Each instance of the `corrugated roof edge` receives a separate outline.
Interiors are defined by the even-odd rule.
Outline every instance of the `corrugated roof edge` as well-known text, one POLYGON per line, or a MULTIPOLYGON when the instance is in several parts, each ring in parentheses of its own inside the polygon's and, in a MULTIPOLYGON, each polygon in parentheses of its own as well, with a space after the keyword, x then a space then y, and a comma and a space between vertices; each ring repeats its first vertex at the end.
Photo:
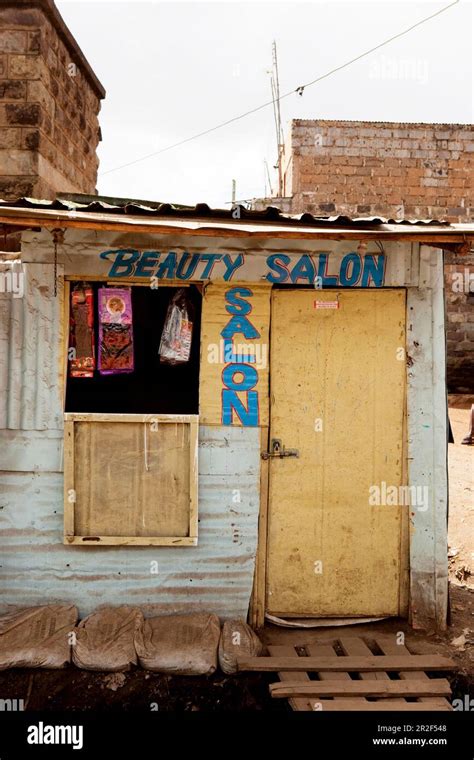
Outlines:
MULTIPOLYGON (((54 201, 24 197, 11 201, 0 200, 0 207, 23 208, 65 211, 71 211, 140 216, 218 219, 236 220, 235 209, 214 209, 205 203, 199 203, 194 206, 187 206, 147 201, 154 205, 148 205, 128 199, 123 199, 123 203, 111 204, 98 195, 97 200, 85 203, 57 197, 54 201)), ((283 214, 277 207, 269 206, 261 211, 250 210, 243 206, 239 206, 238 221, 275 222, 292 226, 320 226, 370 225, 390 224, 403 225, 433 225, 450 227, 449 223, 442 220, 428 219, 422 220, 386 218, 382 217, 350 217, 346 215, 324 216, 315 216, 307 212, 299 215, 283 214)))

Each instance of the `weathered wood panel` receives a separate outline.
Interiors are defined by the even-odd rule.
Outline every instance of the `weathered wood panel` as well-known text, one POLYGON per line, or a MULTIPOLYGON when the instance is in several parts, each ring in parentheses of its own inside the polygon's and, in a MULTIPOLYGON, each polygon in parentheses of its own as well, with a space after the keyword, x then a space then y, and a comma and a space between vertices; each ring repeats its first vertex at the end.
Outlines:
MULTIPOLYGON (((99 276, 122 279, 158 277, 161 281, 178 279, 184 282, 193 280, 208 281, 257 283, 261 281, 311 285, 318 274, 337 278, 336 287, 344 285, 344 258, 348 255, 357 256, 358 234, 352 239, 338 240, 339 233, 335 231, 334 239, 324 239, 324 235, 332 235, 331 230, 312 230, 305 240, 305 233, 300 231, 301 238, 279 239, 276 228, 267 227, 268 231, 264 238, 248 237, 236 228, 236 221, 231 226, 238 236, 232 241, 227 234, 212 229, 209 221, 209 237, 204 234, 183 236, 178 228, 174 231, 147 233, 139 230, 114 232, 105 230, 69 229, 61 246, 60 261, 65 264, 65 275, 82 277, 99 276), (144 252, 147 256, 146 263, 142 258, 144 252)), ((373 271, 374 258, 382 263, 381 252, 375 241, 369 241, 367 251, 360 256, 360 271, 351 281, 353 286, 377 287, 380 283, 388 287, 416 286, 418 274, 417 258, 418 244, 387 239, 384 243, 383 283, 368 276, 369 271, 373 271)), ((23 261, 52 262, 51 234, 45 231, 23 233, 23 261)))
POLYGON ((422 246, 420 260, 420 289, 408 290, 407 354, 410 358, 407 370, 408 386, 408 455, 410 484, 425 489, 428 498, 426 508, 411 510, 410 559, 411 563, 410 588, 410 614, 413 627, 425 629, 445 629, 448 600, 447 521, 447 411, 443 279, 443 263, 440 251, 422 246))
POLYGON ((74 488, 76 493, 75 512, 75 534, 79 536, 110 536, 139 537, 154 536, 183 537, 189 535, 191 486, 190 481, 190 424, 158 423, 154 429, 153 423, 131 422, 75 422, 74 427, 74 488))
POLYGON ((264 426, 268 424, 268 379, 270 303, 271 287, 255 283, 240 285, 233 283, 224 284, 210 283, 205 290, 203 301, 200 382, 200 419, 203 424, 223 425, 264 426), (242 368, 247 374, 246 378, 238 374, 232 377, 230 371, 231 365, 242 368), (232 343, 233 351, 227 351, 225 339, 232 343), (240 383, 245 390, 234 390, 240 383), (238 361, 239 351, 243 361, 238 361))
POLYGON ((283 447, 298 450, 298 458, 275 458, 270 461, 267 612, 282 617, 318 617, 396 615, 400 612, 399 591, 400 555, 409 548, 401 546, 401 526, 410 506, 400 504, 403 464, 403 413, 405 397, 405 290, 368 291, 278 291, 273 296, 271 351, 271 438, 281 439, 283 447), (339 308, 314 309, 314 303, 335 303, 339 298, 339 308), (388 501, 384 493, 390 488, 396 492, 396 501, 388 501))

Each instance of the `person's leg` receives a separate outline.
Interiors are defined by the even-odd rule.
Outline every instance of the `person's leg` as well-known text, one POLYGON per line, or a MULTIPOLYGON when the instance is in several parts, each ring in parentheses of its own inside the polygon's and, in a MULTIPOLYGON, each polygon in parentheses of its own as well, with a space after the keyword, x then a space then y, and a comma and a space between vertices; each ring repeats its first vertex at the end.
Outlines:
POLYGON ((468 434, 461 442, 462 444, 469 445, 473 445, 474 443, 474 403, 471 407, 470 429, 469 430, 468 434))

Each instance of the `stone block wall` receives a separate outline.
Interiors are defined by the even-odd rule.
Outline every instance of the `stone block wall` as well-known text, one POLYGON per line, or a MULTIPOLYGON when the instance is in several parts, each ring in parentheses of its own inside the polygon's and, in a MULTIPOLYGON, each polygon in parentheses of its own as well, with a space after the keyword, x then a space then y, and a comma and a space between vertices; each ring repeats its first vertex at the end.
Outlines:
POLYGON ((72 192, 95 193, 98 165, 96 151, 100 137, 98 115, 105 92, 51 0, 22 1, 10 2, 6 0, 0 7, 0 199, 13 200, 25 196, 47 199, 54 198, 58 192, 72 192))

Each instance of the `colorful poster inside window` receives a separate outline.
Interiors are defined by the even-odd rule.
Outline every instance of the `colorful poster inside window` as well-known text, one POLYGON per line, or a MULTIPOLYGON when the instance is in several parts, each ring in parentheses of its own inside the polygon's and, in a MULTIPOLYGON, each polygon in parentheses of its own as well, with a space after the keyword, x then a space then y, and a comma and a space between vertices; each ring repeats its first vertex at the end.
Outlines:
POLYGON ((132 305, 131 292, 130 288, 100 288, 99 293, 98 309, 99 313, 99 370, 102 375, 120 374, 133 372, 134 368, 133 338, 132 305))
POLYGON ((70 336, 69 343, 69 376, 75 378, 93 378, 95 367, 94 309, 93 290, 89 283, 78 283, 71 292, 70 336))

